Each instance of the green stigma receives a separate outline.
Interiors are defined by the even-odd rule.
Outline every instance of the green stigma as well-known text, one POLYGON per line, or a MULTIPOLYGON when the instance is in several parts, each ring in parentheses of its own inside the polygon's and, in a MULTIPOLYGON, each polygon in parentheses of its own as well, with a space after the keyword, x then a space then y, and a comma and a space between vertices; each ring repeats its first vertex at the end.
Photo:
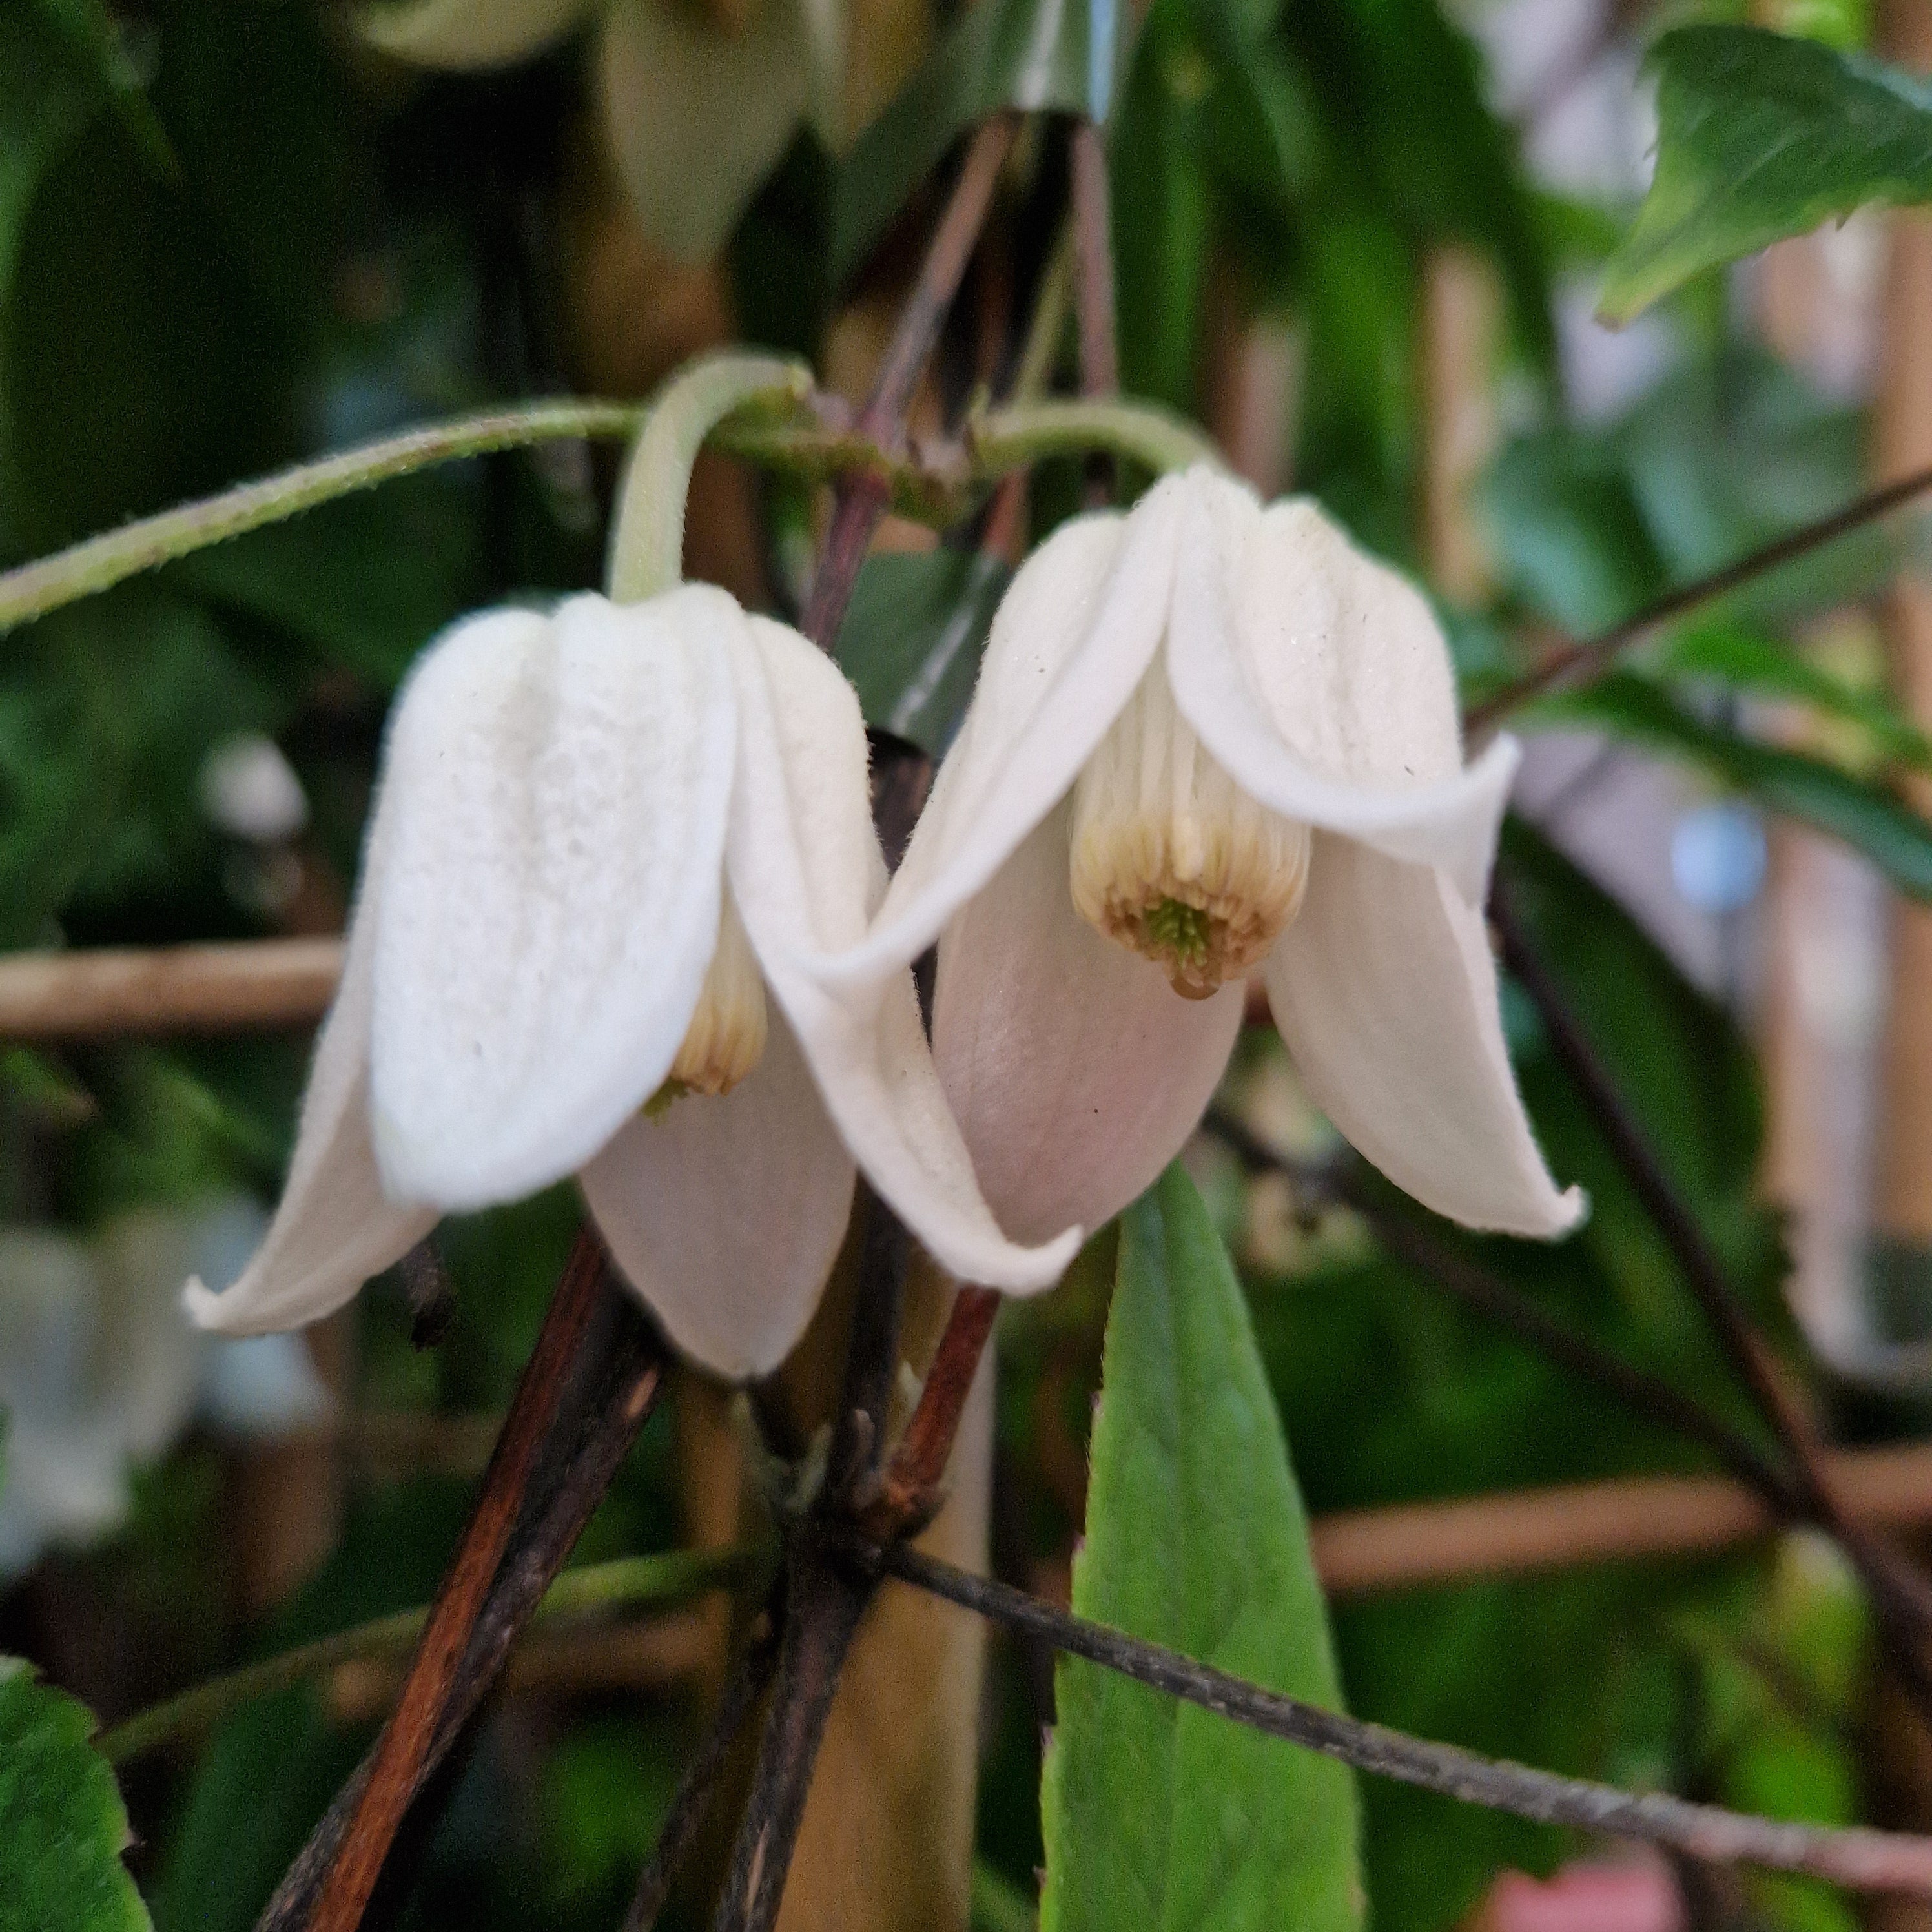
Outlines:
POLYGON ((1212 932, 1211 916, 1205 910, 1166 896, 1142 916, 1144 929, 1149 946, 1183 965, 1198 966, 1204 962, 1209 954, 1212 932))
POLYGON ((667 1078, 644 1104, 642 1111, 646 1119, 655 1120, 662 1118, 676 1100, 689 1094, 693 1090, 686 1082, 674 1077, 667 1078))

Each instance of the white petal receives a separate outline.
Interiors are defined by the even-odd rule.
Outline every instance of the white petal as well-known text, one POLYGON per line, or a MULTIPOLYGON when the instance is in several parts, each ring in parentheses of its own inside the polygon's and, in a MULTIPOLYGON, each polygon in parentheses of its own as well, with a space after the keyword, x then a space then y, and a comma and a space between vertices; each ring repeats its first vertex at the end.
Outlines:
POLYGON ((1262 510, 1244 487, 1203 467, 1186 473, 1189 520, 1180 547, 1168 663, 1176 702, 1204 743, 1244 790, 1282 816, 1362 839, 1393 857, 1444 867, 1472 906, 1483 902, 1499 821, 1519 754, 1513 741, 1499 737, 1468 770, 1462 770, 1454 671, 1446 644, 1425 600, 1396 572, 1362 555, 1312 502, 1295 500, 1262 510))
POLYGON ((1396 861, 1342 838, 1317 833, 1304 908, 1272 953, 1264 973, 1275 1021, 1312 1095, 1359 1151, 1426 1207, 1473 1228, 1547 1238, 1564 1232, 1580 1218, 1585 1203, 1579 1190, 1559 1192, 1550 1178, 1522 1108, 1501 1031, 1496 975, 1481 916, 1436 869, 1396 861))
POLYGON ((390 838, 376 937, 371 1058, 375 1143, 386 1184, 396 1197, 465 1209, 522 1196, 572 1172, 590 1158, 660 1084, 680 1045, 717 939, 735 728, 727 652, 743 615, 722 591, 688 585, 646 603, 620 608, 596 596, 572 598, 549 617, 508 610, 468 621, 424 656, 399 701, 391 730, 384 783, 390 838))
POLYGON ((884 874, 871 819, 862 724, 855 695, 835 668, 795 632, 756 617, 735 653, 742 740, 728 856, 733 892, 771 989, 795 1028, 829 1112, 861 1168, 934 1257, 959 1278, 1012 1292, 1031 1292, 1055 1280, 1078 1246, 1077 1229, 1038 1247, 1007 1241, 986 1204, 932 1064, 908 970, 842 998, 830 993, 800 966, 801 952, 851 944, 858 937, 884 874))
POLYGON ((612 147, 643 227, 675 256, 706 260, 722 248, 758 186, 782 157, 812 104, 820 56, 799 0, 763 0, 742 35, 728 34, 675 0, 619 0, 609 13, 601 45, 600 89, 612 147))
POLYGON ((565 34, 592 7, 592 0, 404 0, 404 3, 367 6, 356 16, 356 30, 367 43, 400 59, 430 68, 480 70, 510 64, 531 56, 565 34))
POLYGON ((1104 512, 1063 524, 1022 568, 997 612, 970 706, 958 740, 944 760, 880 914, 863 945, 811 965, 828 984, 862 983, 919 957, 955 913, 988 881, 1069 790, 1151 662, 1167 623, 1183 496, 1178 478, 1156 483, 1127 518, 1104 512))
POLYGON ((328 1315, 352 1298, 365 1280, 395 1262, 436 1225, 435 1208, 395 1204, 383 1192, 370 1139, 368 1066, 375 911, 382 889, 386 838, 385 802, 380 797, 367 843, 358 900, 352 918, 342 982, 319 1036, 284 1190, 262 1245, 235 1284, 218 1295, 193 1279, 185 1288, 186 1307, 200 1327, 245 1335, 299 1326, 328 1315))
POLYGON ((805 1330, 836 1257, 850 1214, 855 1167, 826 1113, 795 1037, 782 1016, 774 1016, 758 1066, 726 1096, 688 1096, 674 1101, 656 1119, 637 1114, 581 1172, 582 1189, 614 1262, 680 1348, 711 1372, 733 1378, 761 1376, 778 1366, 805 1330))
POLYGON ((1068 807, 1064 806, 1032 834, 992 881, 948 927, 940 943, 934 1016, 934 1057, 987 1199, 1003 1226, 1018 1239, 1037 1239, 1070 1225, 1102 1226, 1150 1184, 1192 1133, 1219 1082, 1241 1022, 1245 988, 1236 983, 1199 1002, 1178 996, 1161 968, 1100 934, 1076 912, 1068 890, 1068 807))

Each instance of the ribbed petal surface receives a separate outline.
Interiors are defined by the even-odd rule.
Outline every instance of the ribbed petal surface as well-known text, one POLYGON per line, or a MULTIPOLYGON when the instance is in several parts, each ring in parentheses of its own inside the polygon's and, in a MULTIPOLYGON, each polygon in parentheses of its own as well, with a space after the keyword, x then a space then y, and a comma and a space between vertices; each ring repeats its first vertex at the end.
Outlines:
POLYGON ((1511 740, 1498 740, 1472 768, 1462 769, 1454 671, 1446 644, 1426 601, 1400 574, 1360 554, 1312 502, 1292 500, 1263 510, 1246 488, 1203 467, 1178 481, 1187 498, 1167 663, 1177 704, 1209 750, 1244 791, 1283 817, 1360 839, 1394 857, 1444 867, 1472 904, 1480 904, 1517 752, 1511 740))
POLYGON ((376 910, 371 1060, 375 1145, 387 1186, 395 1196, 465 1210, 520 1197, 570 1173, 590 1158, 659 1085, 678 1052, 717 940, 736 730, 728 657, 746 622, 735 602, 716 589, 688 585, 634 607, 580 596, 548 616, 500 610, 460 625, 425 656, 398 703, 382 780, 388 826, 385 889, 376 910))

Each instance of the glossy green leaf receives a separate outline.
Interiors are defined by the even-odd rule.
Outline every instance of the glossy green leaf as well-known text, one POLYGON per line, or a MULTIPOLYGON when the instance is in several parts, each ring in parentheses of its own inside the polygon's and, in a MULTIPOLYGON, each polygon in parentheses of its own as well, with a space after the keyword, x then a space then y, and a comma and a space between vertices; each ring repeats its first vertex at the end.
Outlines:
POLYGON ((985 0, 965 10, 905 86, 855 143, 841 171, 835 201, 832 278, 842 282, 864 259, 908 198, 967 127, 1002 108, 1079 113, 1104 122, 1108 117, 1132 28, 1122 0, 985 0))
POLYGON ((856 688, 867 723, 909 740, 937 758, 951 742, 970 697, 992 616, 1012 573, 1003 561, 974 550, 942 548, 924 554, 885 554, 869 558, 862 570, 838 644, 838 660, 856 688))
MULTIPOLYGON (((1337 1708, 1341 1700, 1322 1599, 1309 1555, 1306 1520, 1242 1292, 1193 1182, 1175 1166, 1122 1219, 1119 1270, 1105 1346, 1101 1402, 1094 1429, 1086 1540, 1073 1568, 1076 1611, 1295 1696, 1337 1708)), ((1076 1660, 1062 1660, 1057 1672, 1058 1726, 1042 1781, 1046 1865, 1041 1915, 1042 1932, 1118 1932, 1121 1927, 1205 1932, 1352 1932, 1363 1923, 1357 1795, 1348 1769, 1076 1660)))
POLYGON ((1610 265, 1600 306, 1609 320, 1626 320, 1702 269, 1742 256, 1871 202, 1904 205, 1932 200, 1932 84, 1860 54, 1745 26, 1684 27, 1660 38, 1650 56, 1658 80, 1659 145, 1655 178, 1633 228, 1610 265))
POLYGON ((1932 824, 1879 783, 1862 778, 1826 759, 1762 742, 1725 725, 1700 718, 1648 679, 1628 670, 1606 677, 1561 704, 1562 712, 1596 723, 1615 733, 1683 754, 1772 812, 1792 818, 1853 846, 1908 896, 1932 900, 1932 824))
POLYGON ((130 1838, 127 1815, 111 1770, 91 1746, 93 1715, 75 1699, 37 1682, 32 1666, 17 1658, 0 1658, 0 1923, 13 1932, 148 1932, 150 1918, 120 1857, 130 1838))

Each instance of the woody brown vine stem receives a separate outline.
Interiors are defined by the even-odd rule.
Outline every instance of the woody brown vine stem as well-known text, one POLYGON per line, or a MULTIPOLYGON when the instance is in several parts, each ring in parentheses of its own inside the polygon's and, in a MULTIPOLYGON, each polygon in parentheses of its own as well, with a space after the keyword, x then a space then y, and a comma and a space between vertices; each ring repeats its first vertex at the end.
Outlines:
POLYGON ((1546 1823, 1646 1840, 1712 1863, 1744 1863, 1807 1874, 1850 1888, 1932 1896, 1932 1839, 1860 1828, 1838 1830, 1785 1822, 1696 1804, 1664 1793, 1636 1793, 1498 1760, 1364 1722, 1270 1691, 1163 1647, 1063 1611, 1011 1586, 964 1571, 902 1544, 848 1544, 847 1558, 867 1574, 894 1577, 1049 1645, 1250 1727, 1340 1760, 1360 1770, 1475 1804, 1546 1823))
MULTIPOLYGON (((517 1393, 549 1404, 551 1424, 526 1479, 515 1522, 426 1739, 418 1734, 405 1808, 419 1794, 495 1683, 509 1654, 654 1408, 668 1366, 663 1344, 636 1303, 604 1268, 598 1268, 593 1303, 563 1376, 553 1374, 558 1353, 540 1337, 517 1393)), ((386 1742, 380 1741, 318 1822, 257 1923, 257 1932, 299 1932, 313 1924, 316 1906, 347 1846, 386 1742)), ((591 1251, 580 1244, 559 1286, 544 1329, 577 1319, 576 1296, 591 1251)), ((477 1504, 477 1516, 501 1507, 500 1466, 494 1462, 477 1504)))
POLYGON ((1490 912, 1505 963, 1535 1006, 1552 1046, 1646 1214, 1659 1232, 1730 1360, 1784 1450, 1807 1516, 1828 1532, 1857 1570, 1870 1592, 1895 1663, 1928 1720, 1932 1722, 1932 1666, 1928 1661, 1928 1640, 1932 1637, 1932 1581, 1899 1551, 1850 1520, 1834 1495, 1822 1468, 1822 1446, 1772 1354, 1743 1306, 1720 1260, 1692 1211, 1667 1175, 1498 886, 1492 891, 1490 912))
MULTIPOLYGON (((556 1573, 593 1502, 572 1479, 578 1466, 596 1464, 606 1486, 618 1458, 584 1455, 590 1442, 575 1440, 559 1478, 555 1507, 547 1507, 506 1579, 501 1574, 540 1459, 574 1384, 586 1379, 584 1347, 614 1286, 602 1247, 587 1231, 579 1236, 514 1396, 476 1502, 433 1605, 394 1712, 346 1802, 346 1813, 326 1852, 314 1838, 262 1919, 263 1928, 306 1926, 310 1932, 354 1932, 404 1815, 434 1762, 447 1752, 465 1715, 488 1687, 513 1637, 556 1573), (483 1628, 493 1598, 518 1615, 493 1631, 483 1628), (544 1526, 568 1529, 568 1540, 540 1534, 544 1526)), ((614 1411, 606 1377, 590 1376, 604 1401, 585 1426, 586 1435, 610 1434, 608 1414, 626 1448, 656 1400, 665 1364, 653 1346, 648 1346, 614 1411)), ((620 1319, 613 1362, 621 1368, 625 1352, 620 1319)))

